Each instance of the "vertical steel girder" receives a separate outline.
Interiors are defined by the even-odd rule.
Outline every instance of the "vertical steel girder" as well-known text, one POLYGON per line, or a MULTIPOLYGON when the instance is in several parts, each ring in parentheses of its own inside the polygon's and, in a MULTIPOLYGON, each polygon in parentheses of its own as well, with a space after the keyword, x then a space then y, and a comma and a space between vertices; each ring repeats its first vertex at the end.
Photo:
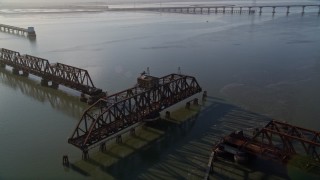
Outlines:
POLYGON ((74 89, 86 94, 91 95, 96 95, 101 93, 101 89, 97 89, 94 85, 89 74, 86 70, 71 66, 60 63, 50 64, 48 60, 33 56, 27 55, 23 55, 21 56, 19 52, 14 51, 2 48, 0 51, 0 63, 3 63, 23 71, 43 78, 50 81, 54 82, 58 84, 62 84, 67 87, 74 89))
POLYGON ((86 70, 71 66, 60 63, 55 63, 57 64, 51 64, 52 73, 53 77, 52 81, 57 81, 57 83, 62 84, 68 87, 71 87, 87 94, 91 94, 90 89, 89 87, 94 88, 96 88, 95 87, 88 72, 86 70))
POLYGON ((134 87, 109 96, 105 99, 101 99, 85 111, 81 119, 77 125, 71 136, 67 142, 83 150, 86 150, 95 144, 128 127, 136 123, 149 118, 158 113, 164 109, 177 103, 197 93, 201 92, 201 88, 194 77, 175 74, 170 74, 159 79, 159 85, 149 89, 145 89, 138 87, 134 87))
POLYGON ((297 149, 297 145, 301 145, 306 155, 310 156, 316 160, 320 161, 319 151, 320 145, 320 132, 315 131, 300 127, 291 125, 283 122, 272 120, 254 136, 250 141, 246 142, 242 148, 247 149, 251 149, 247 147, 249 146, 256 145, 256 147, 259 147, 261 153, 272 158, 273 157, 284 159, 289 156, 296 153, 301 149, 297 149))

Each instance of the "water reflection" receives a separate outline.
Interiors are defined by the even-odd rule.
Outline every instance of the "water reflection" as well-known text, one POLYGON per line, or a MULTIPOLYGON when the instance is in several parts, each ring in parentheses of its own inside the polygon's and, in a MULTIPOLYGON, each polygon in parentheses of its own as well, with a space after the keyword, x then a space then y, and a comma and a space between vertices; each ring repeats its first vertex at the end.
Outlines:
POLYGON ((31 97, 36 100, 42 102, 49 102, 52 108, 60 111, 69 116, 74 117, 78 119, 84 110, 87 106, 86 104, 79 102, 79 98, 74 96, 69 95, 61 91, 52 89, 47 87, 43 87, 37 82, 27 78, 20 76, 14 75, 8 70, 0 67, 0 82, 11 88, 16 90, 20 90, 24 95, 31 97))

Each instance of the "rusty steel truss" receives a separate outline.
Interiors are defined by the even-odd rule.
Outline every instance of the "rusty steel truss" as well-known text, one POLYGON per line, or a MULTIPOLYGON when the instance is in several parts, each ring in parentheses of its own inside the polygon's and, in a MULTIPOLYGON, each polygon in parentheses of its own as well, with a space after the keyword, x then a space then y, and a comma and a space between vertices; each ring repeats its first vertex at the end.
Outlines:
POLYGON ((137 86, 109 96, 105 99, 101 99, 94 104, 88 109, 84 113, 68 141, 71 144, 79 148, 84 152, 97 143, 102 142, 109 137, 137 123, 158 115, 163 110, 197 93, 201 92, 201 88, 194 77, 177 74, 171 74, 166 76, 159 78, 159 84, 151 88, 147 89, 137 86))
POLYGON ((274 156, 283 160, 284 160, 294 154, 300 153, 304 152, 304 154, 310 156, 316 160, 320 161, 319 151, 320 145, 320 132, 315 131, 296 126, 283 122, 272 120, 254 136, 251 141, 248 141, 244 146, 245 149, 249 146, 255 145, 259 147, 260 153, 272 157, 274 156))
POLYGON ((29 55, 22 55, 18 52, 2 48, 0 51, 0 63, 3 65, 7 65, 13 67, 17 72, 22 71, 24 75, 32 74, 40 77, 47 82, 51 81, 53 83, 57 85, 61 84, 65 86, 91 96, 99 95, 103 91, 95 87, 87 70, 82 69, 60 63, 50 64, 48 60, 33 56, 29 55))
POLYGON ((261 129, 256 129, 254 134, 251 138, 243 135, 242 133, 233 133, 227 136, 223 139, 224 143, 231 145, 249 153, 263 157, 268 159, 272 159, 276 160, 285 161, 294 155, 297 154, 308 156, 312 158, 317 161, 320 161, 319 151, 320 149, 320 132, 296 126, 283 122, 272 120, 266 126, 261 129))

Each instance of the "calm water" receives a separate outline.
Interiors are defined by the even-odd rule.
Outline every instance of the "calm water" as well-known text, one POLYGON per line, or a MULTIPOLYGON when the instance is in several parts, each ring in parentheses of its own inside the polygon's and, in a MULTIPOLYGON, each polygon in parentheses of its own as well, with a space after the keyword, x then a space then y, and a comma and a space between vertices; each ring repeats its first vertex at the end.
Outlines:
MULTIPOLYGON (((261 15, 194 15, 139 12, 61 13, 21 13, 10 5, 9 9, 1 9, 0 17, 1 23, 23 27, 34 26, 38 37, 34 42, 23 37, 0 32, 0 47, 6 48, 48 59, 51 63, 60 62, 87 69, 96 86, 112 93, 133 86, 139 73, 149 67, 152 75, 159 76, 174 72, 180 67, 183 73, 195 76, 202 87, 207 90, 210 97, 204 106, 202 112, 196 121, 191 121, 181 126, 163 122, 150 129, 141 129, 138 138, 127 139, 123 145, 111 145, 107 153, 91 153, 92 160, 88 162, 81 161, 81 152, 67 143, 67 139, 74 128, 86 106, 78 101, 78 93, 63 87, 58 91, 41 87, 39 78, 30 75, 28 79, 11 75, 11 68, 0 69, 0 179, 41 179, 49 177, 53 179, 106 178, 113 179, 130 179, 134 177, 141 179, 201 179, 201 172, 206 163, 211 144, 222 135, 239 128, 245 128, 266 123, 268 118, 275 118, 320 131, 319 115, 320 95, 320 19, 316 13, 307 13, 302 16, 298 13, 293 13, 288 16, 282 13, 276 14, 265 13, 261 15), (62 154, 67 154, 75 167, 65 170, 61 164, 62 154)), ((254 172, 235 174, 230 176, 240 179, 246 177, 260 178, 269 173, 259 169, 254 172)), ((293 173, 288 169, 289 177, 294 177, 293 173)), ((283 176, 272 170, 271 174, 283 176)), ((319 1, 305 1, 309 3, 319 3, 319 1)), ((29 1, 37 4, 42 1, 29 1)), ((83 1, 96 3, 101 1, 83 1)), ((7 5, 8 1, 0 1, 7 5)), ((282 1, 292 3, 298 1, 282 1)), ((65 3, 75 3, 71 0, 65 3)), ((237 1, 227 1, 232 4, 237 1)))

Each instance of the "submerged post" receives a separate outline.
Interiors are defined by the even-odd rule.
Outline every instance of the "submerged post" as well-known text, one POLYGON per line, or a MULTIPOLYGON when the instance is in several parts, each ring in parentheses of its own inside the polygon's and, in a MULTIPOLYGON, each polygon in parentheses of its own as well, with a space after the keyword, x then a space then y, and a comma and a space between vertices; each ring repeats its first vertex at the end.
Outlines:
POLYGON ((306 12, 305 11, 305 6, 302 6, 302 13, 306 12))
POLYGON ((68 157, 69 156, 65 155, 63 157, 63 166, 69 167, 67 166, 69 166, 69 162, 68 157))

